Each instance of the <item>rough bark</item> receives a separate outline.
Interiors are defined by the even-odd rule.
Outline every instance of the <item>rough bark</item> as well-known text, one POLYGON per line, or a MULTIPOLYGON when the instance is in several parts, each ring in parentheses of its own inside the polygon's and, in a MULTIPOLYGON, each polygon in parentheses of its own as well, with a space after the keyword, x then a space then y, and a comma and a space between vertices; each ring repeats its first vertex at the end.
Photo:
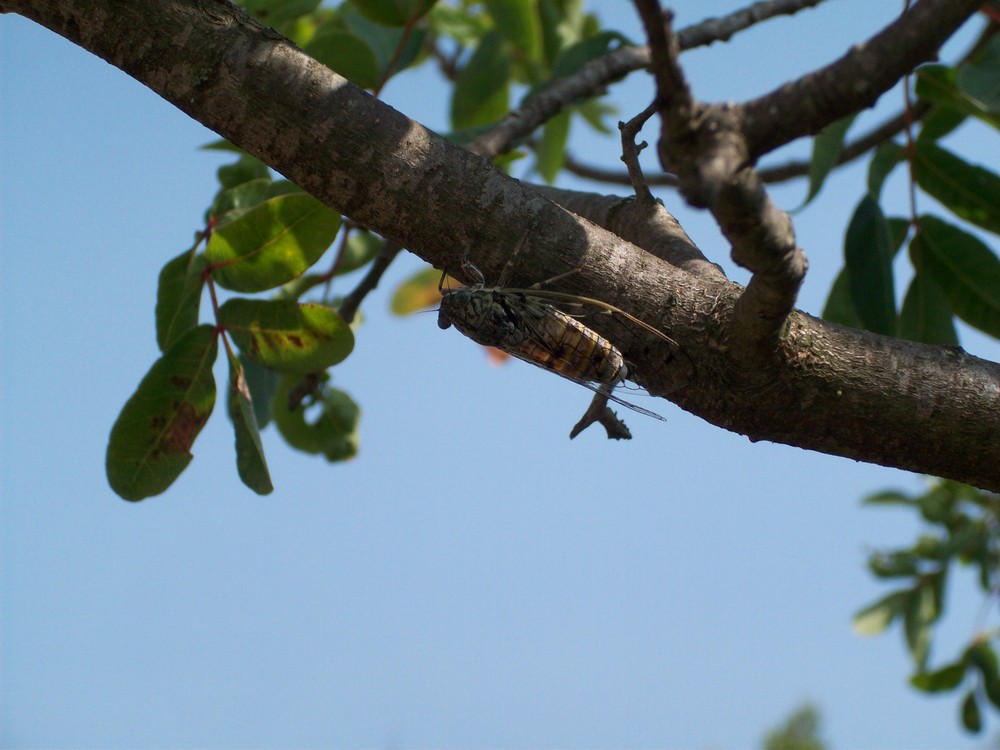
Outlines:
POLYGON ((522 285, 581 267, 561 284, 565 290, 606 300, 668 333, 681 347, 669 352, 644 333, 609 319, 602 328, 622 348, 646 387, 712 423, 757 440, 769 440, 879 464, 948 477, 1000 491, 1000 467, 993 441, 1000 430, 1000 367, 955 349, 930 347, 835 326, 793 311, 774 350, 750 364, 732 353, 740 349, 730 322, 742 290, 685 248, 685 262, 675 266, 630 243, 669 248, 657 254, 669 258, 686 239, 676 223, 638 215, 635 201, 552 193, 612 231, 582 219, 493 168, 487 160, 452 145, 329 71, 228 3, 220 0, 0 0, 0 11, 17 12, 40 23, 122 69, 186 113, 258 157, 337 210, 406 247, 433 264, 457 272, 465 249, 488 280, 495 280, 517 238, 530 235, 512 282, 522 285))

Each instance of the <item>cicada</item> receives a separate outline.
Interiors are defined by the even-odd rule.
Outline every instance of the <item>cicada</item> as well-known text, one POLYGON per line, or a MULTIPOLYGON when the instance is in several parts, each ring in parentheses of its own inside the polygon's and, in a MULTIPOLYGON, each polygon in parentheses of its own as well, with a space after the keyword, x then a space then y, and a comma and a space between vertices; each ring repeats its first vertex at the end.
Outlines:
MULTIPOLYGON (((598 408, 603 408, 609 399, 641 414, 665 421, 662 416, 617 397, 612 391, 629 377, 629 369, 620 350, 610 341, 573 316, 555 307, 555 302, 570 306, 588 306, 617 315, 655 335, 672 347, 678 346, 668 336, 613 305, 589 298, 540 289, 537 285, 527 289, 509 288, 504 285, 511 266, 509 260, 496 287, 487 287, 480 271, 466 259, 462 267, 475 281, 474 285, 455 289, 444 289, 444 274, 439 287, 442 295, 438 321, 441 328, 456 327, 460 332, 480 344, 494 347, 522 360, 565 377, 596 392, 602 400, 598 408)), ((571 437, 594 421, 605 421, 597 416, 577 425, 571 437)), ((616 437, 631 436, 619 419, 620 433, 616 437)))

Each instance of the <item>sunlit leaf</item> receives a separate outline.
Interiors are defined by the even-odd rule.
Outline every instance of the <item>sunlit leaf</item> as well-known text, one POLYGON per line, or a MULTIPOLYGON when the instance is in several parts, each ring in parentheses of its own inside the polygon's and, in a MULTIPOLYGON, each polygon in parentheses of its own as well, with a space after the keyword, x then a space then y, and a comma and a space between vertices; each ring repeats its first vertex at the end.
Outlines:
POLYGON ((995 337, 1000 337, 1000 260, 983 242, 959 228, 932 216, 920 217, 920 230, 910 243, 911 260, 918 272, 926 273, 942 293, 952 311, 966 322, 995 337))
POLYGON ((161 352, 165 352, 186 332, 197 325, 199 312, 201 293, 204 283, 203 271, 206 265, 204 256, 196 253, 196 247, 184 252, 167 263, 159 274, 155 314, 157 342, 161 352))
POLYGON ((273 491, 273 487, 268 470, 250 393, 240 360, 234 355, 228 357, 230 372, 229 385, 228 412, 234 427, 238 474, 245 485, 258 494, 265 495, 273 491))
POLYGON ((451 117, 453 128, 462 129, 493 123, 506 114, 509 108, 509 86, 511 74, 511 60, 506 44, 499 33, 494 31, 484 36, 469 61, 459 72, 452 94, 451 117))
POLYGON ((416 273, 400 285, 392 297, 390 309, 394 314, 402 316, 421 311, 437 305, 441 298, 439 287, 441 273, 432 267, 428 267, 416 273))
POLYGON ((218 319, 220 325, 224 326, 242 352, 257 363, 281 372, 307 373, 325 369, 343 360, 353 350, 354 338, 349 327, 333 309, 320 304, 299 304, 290 300, 262 300, 235 298, 226 302, 219 310, 218 319))
POLYGON ((308 194, 294 193, 273 198, 251 209, 238 218, 219 227, 212 233, 205 252, 206 258, 214 267, 213 278, 222 287, 241 292, 258 292, 274 288, 295 278, 319 259, 335 238, 341 222, 340 216, 308 194))
POLYGON ((228 189, 252 180, 263 178, 269 178, 270 173, 267 166, 257 159, 244 153, 237 162, 219 167, 217 174, 218 180, 223 188, 228 189))
POLYGON ((925 583, 920 583, 909 598, 904 611, 904 633, 911 657, 921 669, 925 663, 929 653, 931 636, 931 627, 938 615, 934 594, 932 587, 925 583))
POLYGON ((903 614, 910 597, 910 591, 896 591, 859 611, 853 619, 853 628, 856 633, 867 636, 875 635, 884 631, 891 623, 895 619, 903 614))
POLYGON ((192 459, 191 446, 210 415, 215 402, 216 390, 212 369, 217 353, 217 333, 212 325, 203 325, 189 330, 153 365, 124 407, 111 431, 106 458, 107 477, 112 489, 124 499, 135 501, 162 493, 173 483, 192 459))
POLYGON ((894 335, 896 331, 896 315, 892 261, 892 244, 889 227, 878 203, 872 196, 866 195, 858 205, 847 229, 845 240, 845 259, 853 306, 867 330, 887 335, 894 335))
POLYGON ((988 170, 968 163, 959 157, 932 143, 919 143, 916 148, 914 165, 916 180, 920 187, 947 207, 962 219, 993 232, 1000 233, 1000 177, 988 170))

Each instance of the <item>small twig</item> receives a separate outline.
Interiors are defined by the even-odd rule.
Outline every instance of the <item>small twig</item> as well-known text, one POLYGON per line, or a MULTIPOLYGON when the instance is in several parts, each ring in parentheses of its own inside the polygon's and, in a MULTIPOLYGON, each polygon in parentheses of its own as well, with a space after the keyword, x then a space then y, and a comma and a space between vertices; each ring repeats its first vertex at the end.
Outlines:
POLYGON ((343 299, 338 312, 343 320, 348 323, 352 322, 365 296, 376 288, 381 278, 393 260, 401 250, 401 246, 389 240, 384 240, 383 248, 374 260, 370 269, 354 290, 343 299))
MULTIPOLYGON (((904 130, 906 126, 906 114, 901 112, 863 135, 851 141, 844 146, 836 162, 837 166, 852 162, 904 130)), ((567 155, 564 166, 571 173, 579 177, 609 184, 624 185, 632 184, 631 176, 626 172, 584 163, 571 155, 567 155)), ((776 184, 808 175, 811 164, 809 160, 791 160, 786 163, 760 167, 757 171, 760 178, 765 184, 776 184)), ((662 172, 644 175, 645 183, 652 187, 678 187, 679 181, 676 175, 662 172)), ((930 105, 924 102, 916 102, 911 112, 914 121, 920 120, 930 110, 930 105)))
POLYGON ((599 423, 605 427, 608 439, 631 439, 632 435, 625 424, 608 406, 608 395, 600 393, 596 393, 584 415, 571 431, 569 439, 573 439, 592 424, 599 423))
POLYGON ((639 202, 645 204, 651 204, 655 203, 639 163, 639 154, 648 144, 644 141, 640 144, 636 144, 636 138, 645 123, 658 110, 655 101, 638 115, 627 122, 619 122, 619 128, 621 133, 622 149, 621 160, 626 166, 632 187, 639 202))

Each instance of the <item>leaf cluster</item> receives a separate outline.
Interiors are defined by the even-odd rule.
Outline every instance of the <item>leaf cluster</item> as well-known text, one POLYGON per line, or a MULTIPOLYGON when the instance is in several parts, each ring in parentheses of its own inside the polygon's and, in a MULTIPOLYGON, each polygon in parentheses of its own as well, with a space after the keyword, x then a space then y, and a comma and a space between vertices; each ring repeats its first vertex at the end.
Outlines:
MULTIPOLYGON (((1000 260, 993 249, 971 230, 971 226, 992 234, 1000 233, 1000 176, 943 146, 941 141, 972 120, 1000 129, 1000 36, 995 36, 967 62, 953 66, 937 64, 923 66, 916 71, 915 94, 928 111, 905 143, 889 139, 874 150, 869 164, 867 186, 846 229, 844 244, 845 265, 832 286, 823 314, 828 320, 878 333, 931 344, 957 345, 956 317, 994 337, 1000 337, 1000 260), (912 216, 887 216, 881 204, 883 184, 895 169, 906 166, 911 184, 912 216), (899 250, 906 245, 914 274, 898 309, 894 267, 899 250), (950 216, 916 212, 917 190, 940 205, 950 216)), ((831 126, 815 139, 808 202, 818 193, 823 180, 835 164, 853 116, 831 126)))
POLYGON ((1000 496, 947 480, 935 480, 923 495, 911 496, 892 491, 875 494, 864 500, 869 505, 904 507, 915 510, 929 530, 908 547, 871 553, 867 566, 877 578, 902 585, 857 613, 854 619, 854 630, 866 636, 882 632, 897 620, 902 622, 905 642, 916 671, 909 681, 913 687, 927 693, 949 692, 965 686, 960 711, 962 725, 972 733, 982 729, 982 706, 989 705, 1000 711, 1000 669, 994 647, 1000 637, 1000 631, 979 627, 974 638, 956 658, 934 669, 928 668, 934 631, 944 612, 949 575, 954 566, 974 568, 978 585, 988 603, 994 601, 1000 586, 1000 496))

